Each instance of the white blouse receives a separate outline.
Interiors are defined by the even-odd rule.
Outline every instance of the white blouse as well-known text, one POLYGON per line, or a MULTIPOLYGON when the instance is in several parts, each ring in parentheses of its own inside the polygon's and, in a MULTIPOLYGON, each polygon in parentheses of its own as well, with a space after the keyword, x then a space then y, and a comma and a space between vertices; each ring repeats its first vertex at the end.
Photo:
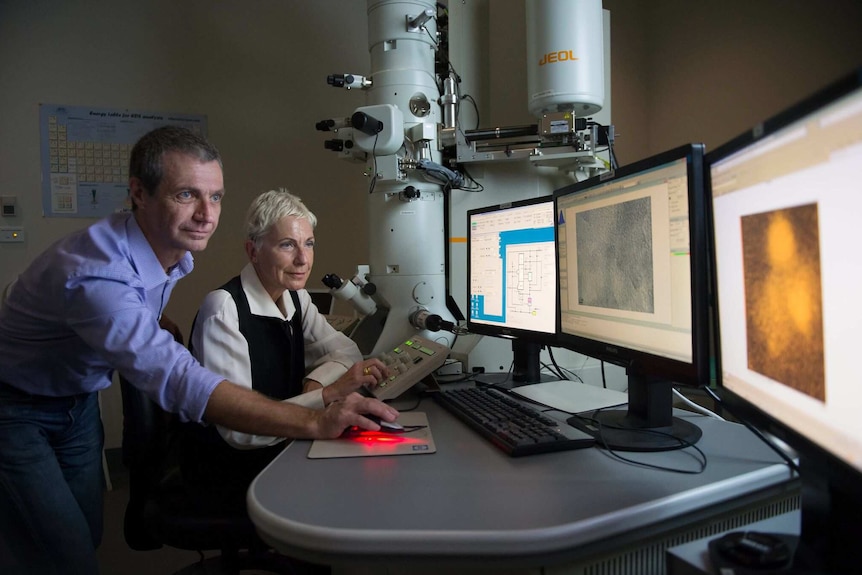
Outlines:
MULTIPOLYGON (((203 300, 194 324, 191 341, 195 356, 206 367, 231 382, 251 388, 251 365, 247 341, 240 332, 238 314, 235 302, 227 291, 219 289, 211 292, 203 300)), ((362 357, 357 345, 346 336, 332 328, 314 304, 305 289, 298 291, 302 315, 306 380, 314 380, 325 386, 334 382, 362 357)), ((251 263, 243 268, 240 274, 243 289, 252 315, 277 318, 285 321, 293 316, 295 309, 292 299, 286 290, 283 295, 284 315, 263 287, 251 263)), ((281 442, 283 438, 245 434, 217 425, 218 432, 231 445, 241 450, 268 446, 281 442)), ((284 400, 314 409, 323 409, 322 388, 284 400)))

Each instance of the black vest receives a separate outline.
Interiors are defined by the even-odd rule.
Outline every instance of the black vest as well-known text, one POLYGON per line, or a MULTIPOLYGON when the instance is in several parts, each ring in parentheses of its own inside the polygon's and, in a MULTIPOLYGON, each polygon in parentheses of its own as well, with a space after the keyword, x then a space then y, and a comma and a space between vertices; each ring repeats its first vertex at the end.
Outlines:
MULTIPOLYGON (((288 444, 283 442, 269 447, 241 450, 227 444, 214 426, 204 426, 193 423, 181 425, 179 436, 183 480, 193 501, 202 509, 213 508, 244 512, 245 492, 252 479, 288 444)), ((296 291, 289 292, 296 311, 291 321, 252 315, 238 275, 220 288, 228 292, 236 304, 239 321, 239 330, 248 343, 253 389, 272 398, 283 400, 301 393, 304 374, 304 344, 300 303, 296 291)))
POLYGON ((239 330, 248 343, 253 389, 270 397, 281 400, 299 395, 302 391, 302 381, 305 373, 301 310, 298 294, 294 291, 289 292, 296 311, 291 321, 284 321, 278 318, 251 315, 248 301, 238 275, 220 288, 228 292, 232 297, 236 305, 239 319, 239 330))

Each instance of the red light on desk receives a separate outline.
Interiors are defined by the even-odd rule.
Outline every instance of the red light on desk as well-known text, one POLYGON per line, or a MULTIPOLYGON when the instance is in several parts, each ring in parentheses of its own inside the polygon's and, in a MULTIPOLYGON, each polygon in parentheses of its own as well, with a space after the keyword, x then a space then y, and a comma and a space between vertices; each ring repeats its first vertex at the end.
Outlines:
POLYGON ((353 439, 362 442, 380 444, 399 444, 404 443, 406 438, 389 434, 385 434, 374 432, 362 432, 353 439))
POLYGON ((385 446, 390 445, 395 446, 415 444, 421 444, 425 442, 422 439, 409 437, 403 434, 398 434, 376 431, 365 430, 357 427, 355 427, 345 432, 344 438, 360 443, 376 446, 385 446))

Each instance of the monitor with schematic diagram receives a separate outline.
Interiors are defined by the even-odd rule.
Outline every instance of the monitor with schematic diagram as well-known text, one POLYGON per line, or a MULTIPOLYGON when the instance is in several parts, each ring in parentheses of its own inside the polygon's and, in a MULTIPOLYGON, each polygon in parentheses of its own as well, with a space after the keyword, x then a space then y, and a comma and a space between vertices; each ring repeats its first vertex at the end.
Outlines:
POLYGON ((554 343, 556 336, 556 283, 557 279, 554 238, 554 214, 553 197, 549 195, 503 204, 498 204, 468 211, 468 290, 469 310, 466 327, 472 333, 512 339, 513 359, 511 378, 490 378, 486 383, 506 383, 509 379, 518 385, 543 381, 540 372, 540 351, 544 345, 554 343))

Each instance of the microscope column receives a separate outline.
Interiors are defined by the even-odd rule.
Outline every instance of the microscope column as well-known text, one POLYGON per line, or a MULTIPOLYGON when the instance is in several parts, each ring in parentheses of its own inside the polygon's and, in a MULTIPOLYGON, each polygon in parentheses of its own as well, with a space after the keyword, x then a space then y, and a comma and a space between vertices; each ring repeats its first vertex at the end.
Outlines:
POLYGON ((417 332, 409 323, 409 315, 422 306, 448 320, 453 318, 446 308, 444 210, 443 193, 440 185, 423 180, 415 170, 403 170, 398 160, 424 158, 440 163, 441 155, 437 148, 437 125, 440 121, 439 92, 435 79, 436 20, 431 18, 411 30, 410 19, 429 11, 436 15, 436 2, 421 0, 368 0, 369 47, 373 84, 367 93, 367 105, 394 105, 404 114, 405 147, 392 155, 368 157, 369 177, 376 177, 369 199, 370 282, 374 283, 391 308, 373 354, 387 351, 415 333, 451 345, 453 334, 445 332, 417 332))

